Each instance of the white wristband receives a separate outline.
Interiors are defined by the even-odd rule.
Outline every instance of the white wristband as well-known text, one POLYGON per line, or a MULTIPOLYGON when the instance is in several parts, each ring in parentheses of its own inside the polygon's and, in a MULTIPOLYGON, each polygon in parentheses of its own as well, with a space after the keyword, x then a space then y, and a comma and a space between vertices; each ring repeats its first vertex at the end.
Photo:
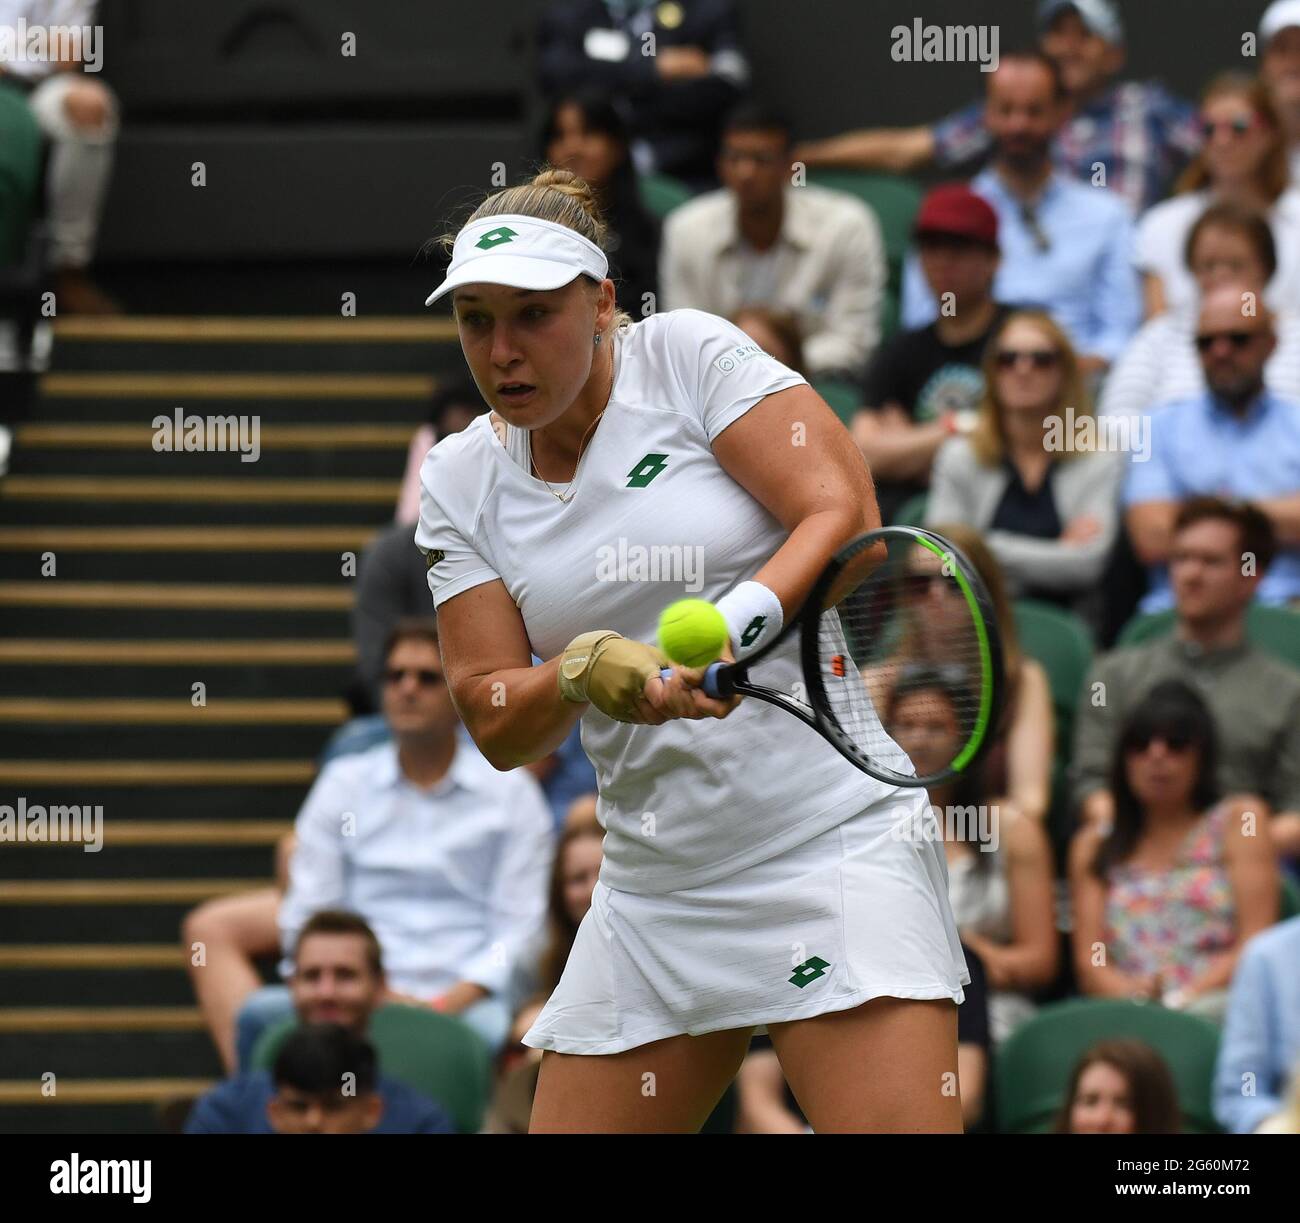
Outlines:
POLYGON ((780 601, 772 590, 760 582, 749 580, 741 583, 716 602, 716 606, 727 623, 733 651, 737 660, 748 657, 780 633, 783 623, 783 611, 780 601))

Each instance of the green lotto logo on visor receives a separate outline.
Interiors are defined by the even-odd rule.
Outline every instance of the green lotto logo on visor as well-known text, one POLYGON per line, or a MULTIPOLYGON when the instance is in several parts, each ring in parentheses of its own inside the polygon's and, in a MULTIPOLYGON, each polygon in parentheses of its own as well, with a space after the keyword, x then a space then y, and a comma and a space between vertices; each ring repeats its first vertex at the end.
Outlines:
POLYGON ((628 474, 628 482, 625 487, 644 488, 660 474, 666 467, 669 456, 665 454, 649 453, 640 460, 628 474))
POLYGON ((507 226, 500 226, 485 233, 475 244, 476 248, 487 250, 511 241, 519 235, 507 226))
POLYGON ((794 967, 794 975, 789 979, 789 983, 801 989, 813 981, 825 975, 825 970, 831 966, 830 964, 819 957, 814 956, 803 963, 794 967))

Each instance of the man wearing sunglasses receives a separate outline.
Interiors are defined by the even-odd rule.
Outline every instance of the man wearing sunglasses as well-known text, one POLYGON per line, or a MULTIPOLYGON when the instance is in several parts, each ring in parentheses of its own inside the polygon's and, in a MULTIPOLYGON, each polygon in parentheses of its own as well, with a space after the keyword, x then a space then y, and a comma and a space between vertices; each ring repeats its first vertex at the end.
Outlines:
POLYGON ((534 941, 543 927, 554 842, 553 822, 538 785, 525 769, 499 772, 456 734, 459 721, 444 674, 433 620, 403 620, 393 629, 386 654, 382 705, 393 739, 327 763, 299 812, 288 888, 278 916, 284 947, 291 948, 311 914, 321 909, 347 909, 363 916, 379 938, 390 989, 387 1001, 414 1003, 459 1016, 498 1049, 511 1023, 510 987, 516 973, 527 969, 534 941))
POLYGON ((1218 746, 1218 780, 1225 793, 1258 794, 1273 815, 1270 831, 1283 855, 1300 857, 1300 673, 1252 645, 1246 635, 1246 614, 1270 567, 1276 536, 1267 515, 1253 505, 1203 496, 1186 501, 1176 513, 1169 564, 1178 619, 1171 635, 1113 651, 1095 663, 1077 710, 1071 768, 1072 793, 1083 820, 1099 825, 1109 824, 1115 810, 1108 783, 1115 743, 1128 714, 1163 680, 1183 680, 1202 694, 1216 723, 1218 746), (1243 555, 1253 557, 1254 565, 1243 565, 1243 555))
POLYGON ((1225 285, 1205 295, 1198 319, 1196 341, 1207 389, 1195 398, 1159 407, 1149 418, 1150 459, 1131 463, 1124 498, 1128 531, 1138 560, 1150 567, 1150 588, 1140 607, 1146 613, 1174 605, 1167 568, 1179 504, 1193 496, 1212 495, 1253 500, 1270 520, 1278 542, 1278 557, 1259 585, 1258 597, 1263 603, 1282 604, 1300 600, 1300 405, 1283 399, 1265 387, 1263 369, 1276 345, 1273 317, 1247 285, 1225 285))

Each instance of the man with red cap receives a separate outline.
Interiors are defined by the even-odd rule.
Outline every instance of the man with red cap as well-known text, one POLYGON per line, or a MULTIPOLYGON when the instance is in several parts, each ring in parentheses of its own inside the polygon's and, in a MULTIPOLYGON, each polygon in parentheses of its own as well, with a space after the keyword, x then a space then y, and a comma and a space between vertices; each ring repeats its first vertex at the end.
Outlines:
POLYGON ((883 520, 887 522, 908 498, 925 489, 935 452, 949 435, 970 428, 983 388, 981 361, 986 342, 1008 310, 993 298, 992 286, 999 263, 998 220, 992 206, 962 183, 934 187, 923 200, 913 228, 922 272, 940 308, 937 319, 925 326, 897 334, 879 350, 869 368, 864 389, 864 404, 853 421, 853 433, 875 476, 883 520))

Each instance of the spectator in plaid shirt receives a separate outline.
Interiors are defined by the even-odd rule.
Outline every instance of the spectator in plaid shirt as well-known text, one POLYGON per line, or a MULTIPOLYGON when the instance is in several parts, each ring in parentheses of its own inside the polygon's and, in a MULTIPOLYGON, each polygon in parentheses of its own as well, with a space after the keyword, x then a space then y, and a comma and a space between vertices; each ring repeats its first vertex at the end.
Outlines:
MULTIPOLYGON (((1056 136, 1055 159, 1066 173, 1107 186, 1123 195, 1137 214, 1164 197, 1169 183, 1199 148, 1202 139, 1194 107, 1155 82, 1115 81, 1124 59, 1123 28, 1112 0, 1039 0, 1040 49, 1059 66, 1073 112, 1056 136), (1104 180, 1098 176, 1098 167, 1104 167, 1104 180)), ((946 171, 977 168, 992 154, 993 142, 983 120, 984 102, 976 102, 935 124, 907 128, 862 130, 796 147, 795 158, 811 166, 836 166, 909 173, 933 164, 946 171)))

